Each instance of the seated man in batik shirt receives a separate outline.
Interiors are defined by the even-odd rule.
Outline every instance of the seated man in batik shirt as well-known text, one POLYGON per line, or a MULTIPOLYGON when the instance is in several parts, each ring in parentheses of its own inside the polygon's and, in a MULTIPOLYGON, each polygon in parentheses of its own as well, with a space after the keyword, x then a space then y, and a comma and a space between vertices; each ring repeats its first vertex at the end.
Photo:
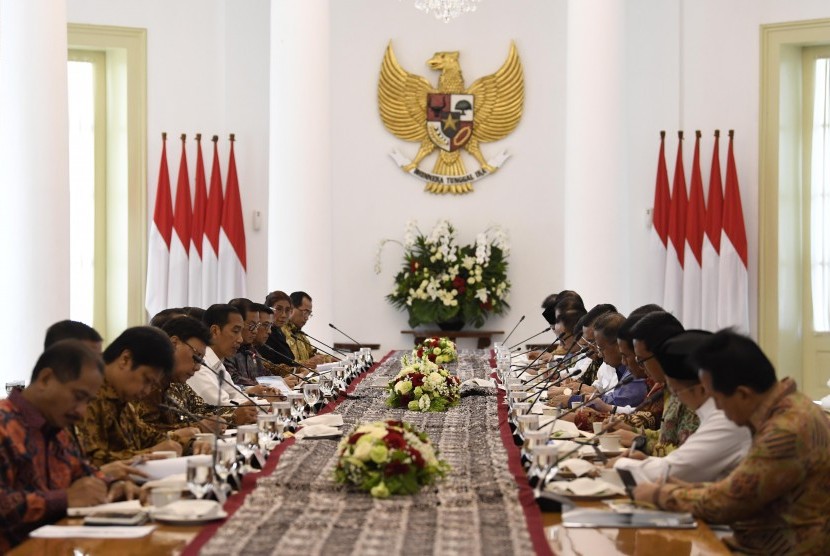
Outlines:
POLYGON ((160 385, 164 377, 170 375, 173 364, 173 346, 167 335, 157 328, 146 326, 128 328, 105 349, 103 357, 105 363, 104 384, 95 399, 90 402, 85 418, 77 424, 78 435, 87 456, 93 464, 100 465, 117 460, 125 460, 139 454, 155 451, 174 451, 180 456, 190 444, 198 428, 192 427, 181 428, 168 433, 156 429, 143 422, 133 404, 148 396, 154 387, 160 385))
POLYGON ((693 352, 692 361, 706 390, 714 397, 716 404, 735 425, 748 427, 753 435, 748 454, 726 478, 712 483, 643 483, 634 489, 635 498, 671 511, 690 512, 707 522, 728 524, 735 535, 725 540, 730 547, 741 553, 764 554, 826 554, 830 543, 830 437, 830 423, 823 411, 806 396, 796 391, 796 383, 788 377, 778 382, 772 364, 753 340, 725 329, 714 335, 693 352))
POLYGON ((13 391, 8 398, 0 401, 0 553, 4 553, 25 539, 29 532, 42 525, 54 522, 65 516, 67 508, 91 506, 127 496, 131 497, 137 493, 135 485, 121 481, 112 482, 83 458, 79 447, 67 429, 83 417, 90 400, 94 398, 103 382, 103 364, 98 354, 78 340, 66 340, 55 343, 42 354, 35 365, 29 386, 21 391, 13 391))
POLYGON ((203 432, 217 433, 225 429, 228 422, 238 425, 256 422, 256 409, 253 405, 221 408, 208 404, 185 382, 201 368, 210 338, 209 330, 203 323, 190 317, 176 317, 166 322, 161 329, 169 336, 174 347, 174 367, 170 381, 152 392, 149 397, 141 401, 137 407, 141 419, 153 427, 165 433, 183 427, 197 427, 203 432))

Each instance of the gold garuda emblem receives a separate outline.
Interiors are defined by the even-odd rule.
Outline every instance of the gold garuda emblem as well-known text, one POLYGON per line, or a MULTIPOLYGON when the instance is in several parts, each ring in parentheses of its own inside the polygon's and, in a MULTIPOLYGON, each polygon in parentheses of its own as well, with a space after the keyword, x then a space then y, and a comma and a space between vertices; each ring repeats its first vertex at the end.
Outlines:
POLYGON ((457 52, 437 52, 426 64, 433 70, 440 71, 437 90, 426 78, 405 71, 397 61, 390 42, 386 50, 381 69, 378 87, 378 101, 381 118, 387 130, 402 140, 421 143, 415 159, 409 160, 395 149, 390 155, 405 172, 426 182, 425 190, 434 193, 465 193, 473 191, 472 183, 498 170, 509 156, 505 150, 487 162, 479 147, 480 143, 498 141, 509 135, 517 126, 522 116, 524 96, 523 69, 514 43, 511 44, 507 59, 497 73, 476 80, 469 88, 465 87, 457 52), (437 149, 439 154, 431 173, 418 168, 422 160, 437 149), (468 173, 460 154, 465 149, 478 163, 481 168, 468 173))

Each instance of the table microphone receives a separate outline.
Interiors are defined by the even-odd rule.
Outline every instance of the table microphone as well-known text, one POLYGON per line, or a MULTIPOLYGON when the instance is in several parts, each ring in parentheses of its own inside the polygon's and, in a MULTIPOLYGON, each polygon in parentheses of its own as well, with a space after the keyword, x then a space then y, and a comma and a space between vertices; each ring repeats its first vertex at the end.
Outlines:
POLYGON ((546 332, 551 331, 551 328, 548 326, 540 332, 537 333, 509 347, 508 349, 511 350, 532 339, 546 332))
POLYGON ((203 421, 209 421, 227 427, 228 422, 223 419, 193 413, 188 410, 177 403, 177 401, 171 398, 165 393, 164 400, 168 403, 162 403, 158 404, 158 407, 167 409, 181 416, 191 419, 196 422, 203 421))
POLYGON ((541 357, 545 353, 555 345, 562 340, 570 336, 565 336, 566 332, 564 332, 558 336, 543 350, 537 356, 534 360, 524 367, 519 367, 523 370, 516 375, 516 379, 520 377, 530 369, 541 357))
POLYGON ((522 315, 521 317, 513 328, 510 332, 504 339, 501 344, 505 344, 515 331, 521 322, 525 319, 525 315, 522 315))
MULTIPOLYGON (((265 344, 261 347, 267 348, 271 353, 281 358, 289 365, 302 368, 306 370, 310 373, 314 375, 320 375, 321 373, 308 367, 293 359, 277 351, 269 345, 265 344)), ((306 381, 308 380, 294 373, 289 373, 298 378, 302 378, 306 381)))
MULTIPOLYGON (((223 372, 222 370, 216 370, 211 367, 203 360, 201 364, 213 373, 219 378, 219 393, 217 401, 221 400, 222 385, 224 381, 223 372)), ((240 388, 231 381, 228 381, 228 385, 243 396, 247 400, 249 401, 264 413, 269 413, 265 410, 240 388)))
MULTIPOLYGON (((579 410, 595 400, 610 392, 615 390, 623 385, 631 382, 637 378, 632 374, 630 374, 613 386, 601 391, 598 391, 595 396, 582 402, 560 414, 557 418, 560 418, 579 410)), ((532 407, 536 400, 530 403, 532 407)), ((530 395, 527 399, 534 395, 530 395)))
POLYGON ((558 381, 563 380, 568 377, 576 376, 582 373, 583 369, 576 369, 571 373, 567 368, 563 370, 563 365, 574 364, 588 357, 588 348, 584 348, 576 352, 569 354, 555 362, 539 375, 529 380, 526 384, 530 384, 534 381, 543 382, 542 377, 550 378, 552 376, 558 374, 560 377, 552 379, 558 381))
MULTIPOLYGON (((324 346, 330 350, 335 351, 342 355, 348 355, 348 354, 338 349, 328 345, 321 341, 315 338, 309 334, 303 331, 299 331, 299 333, 304 335, 312 340, 317 343, 324 346)), ((336 356, 323 350, 318 347, 317 349, 327 355, 336 359, 338 359, 336 356)))
POLYGON ((329 323, 329 326, 335 330, 339 332, 356 344, 359 348, 363 348, 364 346, 359 342, 341 330, 331 323, 329 323))

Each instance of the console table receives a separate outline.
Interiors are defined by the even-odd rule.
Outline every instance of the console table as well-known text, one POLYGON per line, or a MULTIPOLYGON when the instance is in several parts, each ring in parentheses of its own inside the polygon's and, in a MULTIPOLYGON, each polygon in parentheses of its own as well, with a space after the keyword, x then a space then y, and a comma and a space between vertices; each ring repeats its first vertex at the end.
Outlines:
POLYGON ((477 349, 485 349, 489 347, 493 336, 503 335, 505 331, 495 330, 478 330, 446 331, 438 329, 432 330, 402 330, 401 334, 409 334, 414 336, 414 342, 416 345, 431 337, 446 337, 455 340, 459 338, 477 338, 477 349))

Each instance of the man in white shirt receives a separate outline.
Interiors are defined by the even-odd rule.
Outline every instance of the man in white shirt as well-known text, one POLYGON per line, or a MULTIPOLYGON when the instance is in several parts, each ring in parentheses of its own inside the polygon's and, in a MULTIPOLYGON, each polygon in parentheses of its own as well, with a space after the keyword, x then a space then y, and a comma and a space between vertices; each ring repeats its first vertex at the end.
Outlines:
MULTIPOLYGON (((186 383, 209 404, 219 406, 251 404, 246 396, 273 395, 274 393, 271 389, 261 385, 249 387, 244 389, 234 383, 221 360, 234 355, 242 341, 243 318, 238 308, 225 304, 214 304, 205 311, 203 322, 209 327, 211 335, 211 345, 205 350, 205 363, 186 383), (220 376, 222 377, 220 389, 220 376)), ((255 410, 252 406, 253 421, 255 421, 255 410)))
POLYGON ((700 420, 700 426, 682 445, 664 457, 648 457, 643 460, 620 458, 615 462, 614 467, 630 470, 638 483, 660 481, 669 476, 688 482, 700 482, 717 481, 728 475, 746 455, 751 443, 751 436, 747 427, 739 427, 725 416, 724 412, 716 408, 715 402, 702 385, 695 370, 687 360, 692 351, 712 334, 702 331, 687 331, 665 342, 654 352, 665 374, 667 386, 688 409, 695 411, 700 420))

